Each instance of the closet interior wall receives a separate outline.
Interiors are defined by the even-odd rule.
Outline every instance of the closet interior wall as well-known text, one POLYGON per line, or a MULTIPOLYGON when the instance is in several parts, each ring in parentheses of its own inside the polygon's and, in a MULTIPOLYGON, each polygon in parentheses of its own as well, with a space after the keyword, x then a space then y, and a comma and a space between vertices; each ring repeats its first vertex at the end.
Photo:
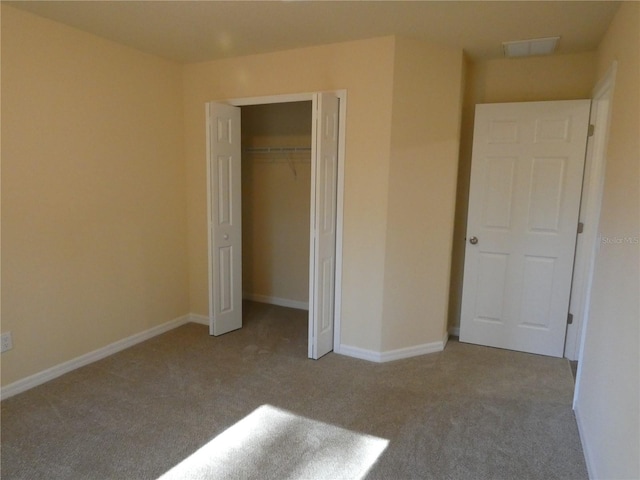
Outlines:
POLYGON ((243 297, 247 299, 308 309, 309 290, 309 262, 312 105, 309 101, 248 106, 242 107, 242 185, 243 297))

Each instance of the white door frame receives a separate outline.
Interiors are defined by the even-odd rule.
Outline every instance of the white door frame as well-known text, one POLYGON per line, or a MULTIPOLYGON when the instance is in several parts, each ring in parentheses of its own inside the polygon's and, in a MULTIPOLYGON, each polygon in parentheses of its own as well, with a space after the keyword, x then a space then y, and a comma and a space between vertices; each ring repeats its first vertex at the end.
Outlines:
MULTIPOLYGON (((338 159, 336 218, 336 252, 334 306, 334 352, 340 353, 341 337, 342 269, 343 256, 344 178, 346 127, 347 91, 342 90, 331 91, 340 99, 340 109, 338 159)), ((226 103, 236 107, 304 101, 313 101, 314 92, 307 93, 287 94, 239 98, 218 101, 215 103, 226 103)), ((208 191, 208 199, 212 192, 208 191)), ((211 249, 209 249, 209 257, 211 254, 211 249)))
POLYGON ((614 61, 609 69, 593 90, 590 123, 595 126, 587 148, 586 169, 581 206, 580 221, 584 223, 584 232, 579 235, 574 270, 574 278, 572 288, 571 312, 574 316, 573 324, 568 326, 565 353, 566 358, 579 361, 574 400, 577 396, 580 384, 580 376, 586 329, 588 321, 591 291, 596 257, 600 244, 598 231, 604 184, 606 161, 606 151, 608 143, 611 108, 618 61, 614 61))

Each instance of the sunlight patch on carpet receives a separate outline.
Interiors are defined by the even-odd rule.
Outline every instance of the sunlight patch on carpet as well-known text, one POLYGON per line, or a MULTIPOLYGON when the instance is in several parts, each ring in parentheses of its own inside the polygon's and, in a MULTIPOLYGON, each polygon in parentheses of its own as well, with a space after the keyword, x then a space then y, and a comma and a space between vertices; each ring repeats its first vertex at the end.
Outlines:
POLYGON ((367 473, 388 445, 388 440, 355 432, 300 416, 268 405, 263 405, 222 433, 163 475, 157 480, 186 479, 273 479, 283 480, 306 479, 322 480, 349 479, 362 479, 367 473))

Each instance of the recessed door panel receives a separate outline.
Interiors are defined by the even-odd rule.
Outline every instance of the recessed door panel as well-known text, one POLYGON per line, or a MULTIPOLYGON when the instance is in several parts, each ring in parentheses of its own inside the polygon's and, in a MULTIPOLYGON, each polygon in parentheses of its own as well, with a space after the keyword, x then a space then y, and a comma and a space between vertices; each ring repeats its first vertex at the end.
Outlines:
POLYGON ((337 172, 337 158, 333 151, 329 154, 325 155, 321 164, 321 187, 324 191, 323 198, 322 234, 330 235, 335 227, 335 214, 336 192, 336 180, 335 175, 337 172))
POLYGON ((534 158, 532 164, 529 206, 529 227, 531 231, 557 233, 561 218, 565 170, 565 166, 568 160, 566 157, 557 157, 553 158, 534 158))
POLYGON ((515 157, 491 157, 486 159, 486 171, 487 177, 485 185, 485 194, 483 212, 483 223, 484 227, 506 229, 510 228, 511 218, 511 208, 513 195, 515 163, 515 157))
POLYGON ((218 313, 226 313, 232 310, 233 306, 233 261, 233 248, 230 246, 224 246, 219 249, 219 293, 220 300, 218 304, 218 313))
POLYGON ((496 144, 514 144, 518 143, 519 139, 518 123, 516 120, 495 118, 489 122, 489 129, 487 143, 496 144))
POLYGON ((548 330, 550 325, 550 310, 552 297, 556 258, 525 256, 523 278, 522 298, 520 312, 520 326, 544 329, 548 330))
POLYGON ((479 256, 478 277, 477 281, 478 287, 476 306, 476 320, 483 321, 502 323, 503 313, 503 308, 502 301, 504 296, 508 259, 508 255, 504 254, 486 253, 482 252, 479 256))
POLYGON ((219 156, 217 168, 218 170, 218 214, 217 221, 218 225, 231 225, 232 205, 232 181, 231 177, 232 173, 232 157, 228 156, 219 156))
POLYGON ((225 144, 232 145, 233 141, 232 130, 232 125, 233 119, 228 117, 218 116, 216 120, 217 126, 217 144, 225 144))
POLYGON ((323 260, 321 267, 321 278, 323 294, 322 295, 322 302, 320 306, 319 316, 320 320, 320 336, 331 330, 332 332, 333 322, 333 290, 330 288, 333 283, 332 278, 334 275, 335 270, 332 257, 323 260))
POLYGON ((560 118, 541 118, 536 120, 535 125, 535 138, 534 142, 538 143, 553 142, 559 142, 570 143, 570 123, 571 117, 562 117, 560 118))

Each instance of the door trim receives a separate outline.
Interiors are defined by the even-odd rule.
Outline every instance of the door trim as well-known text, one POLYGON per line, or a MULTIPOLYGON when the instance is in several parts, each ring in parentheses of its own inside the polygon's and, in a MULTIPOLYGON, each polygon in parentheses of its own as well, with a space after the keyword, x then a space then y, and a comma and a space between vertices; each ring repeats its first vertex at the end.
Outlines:
POLYGON ((579 335, 576 355, 578 362, 578 367, 572 407, 576 409, 581 385, 581 379, 586 331, 588 326, 591 291, 596 257, 599 248, 600 237, 598 232, 604 185, 604 181, 606 166, 606 153, 609 137, 611 113, 611 105, 613 101, 617 68, 617 61, 614 61, 605 75, 594 88, 592 98, 592 109, 597 107, 598 102, 607 101, 604 118, 597 121, 604 127, 594 131, 594 152, 593 158, 588 158, 589 162, 594 163, 591 167, 596 175, 587 192, 591 208, 585 214, 585 222, 589 222, 593 226, 594 236, 585 248, 587 252, 582 261, 582 266, 585 270, 582 288, 582 296, 580 304, 581 312, 578 319, 579 335), (595 144, 600 142, 599 147, 595 144))
MULTIPOLYGON (((335 277, 334 308, 334 346, 332 350, 336 353, 340 353, 341 337, 342 276, 343 260, 343 230, 344 208, 344 170, 346 154, 346 130, 347 92, 344 88, 339 90, 328 90, 337 96, 340 100, 339 111, 340 120, 338 133, 339 137, 338 154, 336 221, 336 254, 335 277)), ((222 100, 213 103, 226 103, 236 107, 255 105, 286 103, 301 101, 313 101, 313 95, 320 92, 307 92, 305 93, 297 93, 237 98, 222 100)), ((211 192, 208 187, 207 200, 209 201, 211 192)), ((207 110, 210 102, 206 103, 207 110)))
POLYGON ((588 317, 595 258, 599 244, 598 229, 603 192, 611 107, 617 67, 615 60, 605 75, 593 89, 590 122, 596 126, 593 136, 588 140, 580 215, 580 221, 585 225, 584 232, 578 236, 572 290, 571 312, 574 316, 574 323, 568 326, 564 356, 570 360, 580 360, 584 341, 584 333, 588 317))

